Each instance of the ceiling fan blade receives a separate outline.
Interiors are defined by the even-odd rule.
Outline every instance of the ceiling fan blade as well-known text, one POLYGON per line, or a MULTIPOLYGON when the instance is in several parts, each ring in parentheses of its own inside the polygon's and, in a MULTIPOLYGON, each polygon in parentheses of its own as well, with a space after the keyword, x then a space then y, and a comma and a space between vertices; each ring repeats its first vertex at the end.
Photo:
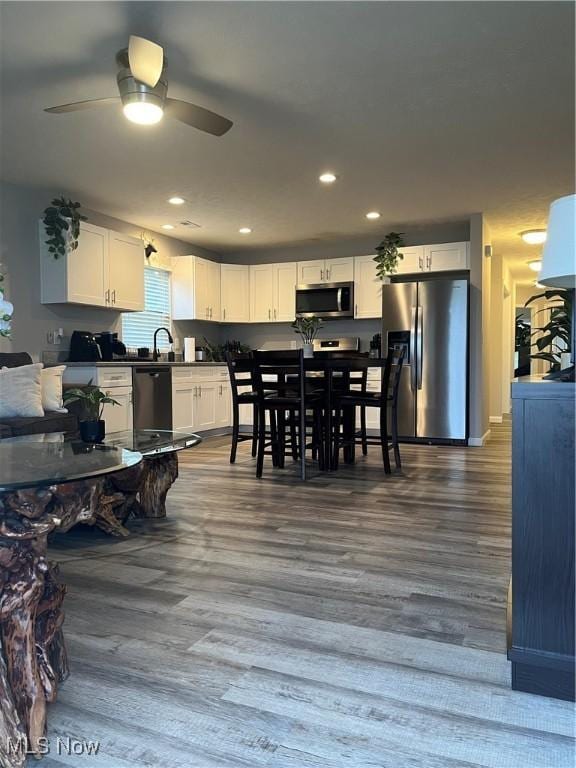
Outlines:
POLYGON ((121 100, 117 97, 106 97, 106 98, 86 100, 66 104, 44 109, 45 112, 53 114, 59 114, 84 110, 89 109, 94 107, 107 106, 112 103, 117 103, 121 100))
POLYGON ((152 88, 156 86, 161 76, 164 64, 164 54, 161 46, 147 39, 131 35, 129 39, 128 54, 130 69, 135 79, 147 85, 152 88))
POLYGON ((226 133, 232 127, 233 122, 224 117, 202 107, 186 102, 177 99, 167 98, 165 102, 165 113, 169 116, 200 130, 216 136, 220 136, 226 133))

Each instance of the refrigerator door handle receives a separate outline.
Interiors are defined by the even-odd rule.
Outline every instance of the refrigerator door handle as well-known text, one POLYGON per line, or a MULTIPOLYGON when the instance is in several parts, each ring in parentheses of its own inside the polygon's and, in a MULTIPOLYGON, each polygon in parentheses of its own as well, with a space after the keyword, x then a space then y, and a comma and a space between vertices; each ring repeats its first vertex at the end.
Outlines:
POLYGON ((415 391, 417 386, 416 365, 417 364, 416 357, 416 345, 417 323, 418 316, 417 307, 412 307, 411 312, 410 349, 409 347, 410 363, 410 380, 411 390, 415 391))
POLYGON ((416 310, 417 325, 416 342, 416 376, 417 380, 416 383, 417 389, 421 390, 422 388, 423 349, 422 336, 423 331, 422 324, 422 307, 418 306, 416 310))

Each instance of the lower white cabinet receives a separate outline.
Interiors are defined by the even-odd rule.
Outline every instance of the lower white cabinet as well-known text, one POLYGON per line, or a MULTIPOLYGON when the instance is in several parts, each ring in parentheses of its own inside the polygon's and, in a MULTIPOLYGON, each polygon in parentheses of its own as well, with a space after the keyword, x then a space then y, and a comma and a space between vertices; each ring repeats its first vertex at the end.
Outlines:
POLYGON ((114 387, 104 390, 106 395, 117 401, 118 405, 104 404, 102 418, 105 421, 107 434, 133 429, 133 410, 132 387, 128 387, 114 387))
POLYGON ((190 430, 196 432, 231 426, 231 395, 227 369, 222 366, 193 366, 189 367, 173 367, 172 372, 172 394, 173 426, 174 430, 190 430))
POLYGON ((106 433, 110 434, 121 431, 133 429, 132 371, 129 366, 81 366, 67 367, 63 376, 63 383, 65 387, 72 386, 85 386, 91 384, 99 387, 108 396, 117 401, 118 405, 105 404, 102 417, 106 424, 106 433))

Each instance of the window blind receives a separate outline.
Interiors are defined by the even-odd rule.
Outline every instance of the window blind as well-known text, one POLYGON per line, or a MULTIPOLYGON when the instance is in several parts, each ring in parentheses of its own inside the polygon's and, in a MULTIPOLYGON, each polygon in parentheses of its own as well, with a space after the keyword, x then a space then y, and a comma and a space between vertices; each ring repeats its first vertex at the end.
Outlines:
MULTIPOLYGON (((154 331, 159 327, 163 326, 171 329, 170 280, 170 273, 164 270, 146 267, 144 272, 145 290, 145 310, 141 312, 123 313, 122 318, 122 340, 126 346, 135 348, 142 347, 152 348, 154 331)), ((158 334, 158 349, 163 350, 168 350, 170 345, 165 333, 158 334)))

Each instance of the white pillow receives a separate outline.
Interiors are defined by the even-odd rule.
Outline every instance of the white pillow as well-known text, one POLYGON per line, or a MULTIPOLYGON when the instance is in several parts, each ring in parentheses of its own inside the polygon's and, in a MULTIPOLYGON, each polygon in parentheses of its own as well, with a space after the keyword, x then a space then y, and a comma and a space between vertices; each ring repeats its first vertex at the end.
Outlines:
POLYGON ((19 417, 44 417, 44 410, 42 404, 42 389, 41 382, 43 363, 33 363, 33 364, 9 368, 1 368, 0 373, 0 417, 6 418, 19 417))
POLYGON ((66 367, 63 365, 43 369, 41 374, 42 396, 42 403, 44 411, 67 413, 67 409, 63 406, 62 391, 62 383, 63 373, 66 367))

